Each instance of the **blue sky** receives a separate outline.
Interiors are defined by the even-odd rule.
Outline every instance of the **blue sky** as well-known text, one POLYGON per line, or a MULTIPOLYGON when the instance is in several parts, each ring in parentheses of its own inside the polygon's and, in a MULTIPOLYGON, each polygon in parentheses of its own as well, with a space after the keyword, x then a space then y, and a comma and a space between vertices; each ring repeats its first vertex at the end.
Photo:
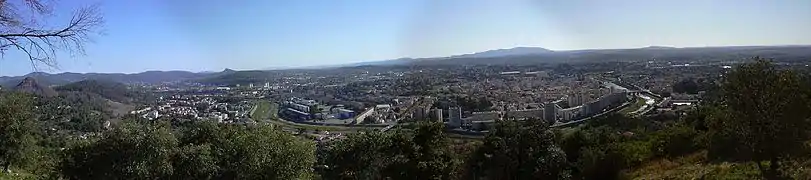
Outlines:
MULTIPOLYGON (((103 34, 87 45, 85 56, 58 55, 59 69, 41 69, 47 72, 120 72, 129 73, 153 70, 219 71, 225 68, 242 69, 256 69, 337 64, 411 57, 429 57, 444 56, 520 46, 542 47, 554 50, 617 48, 634 48, 654 45, 683 47, 706 46, 811 44, 811 1, 803 0, 521 0, 240 0, 233 1, 209 0, 153 0, 127 1, 110 0, 106 1, 60 1, 55 7, 57 13, 68 14, 74 7, 99 2, 106 21, 103 34)), ((0 61, 0 75, 22 75, 32 71, 30 64, 22 55, 9 49, 0 61)))

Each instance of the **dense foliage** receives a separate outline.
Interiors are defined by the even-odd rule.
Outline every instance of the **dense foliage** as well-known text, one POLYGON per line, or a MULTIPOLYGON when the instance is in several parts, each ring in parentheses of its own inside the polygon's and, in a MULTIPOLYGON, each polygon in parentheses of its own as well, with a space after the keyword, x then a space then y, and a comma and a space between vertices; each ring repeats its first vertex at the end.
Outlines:
POLYGON ((567 166, 566 156, 563 151, 555 142, 554 133, 548 129, 546 125, 539 120, 529 120, 522 123, 511 121, 506 121, 498 124, 486 137, 483 144, 474 156, 479 162, 478 164, 481 169, 480 176, 498 179, 568 179, 570 176, 567 166))
POLYGON ((188 125, 178 132, 172 132, 168 124, 134 123, 126 123, 105 133, 96 140, 89 140, 69 148, 65 154, 61 173, 70 179, 136 179, 140 177, 152 177, 156 179, 295 179, 310 177, 310 169, 314 162, 314 145, 264 125, 252 127, 237 125, 218 125, 207 121, 188 125))
POLYGON ((36 98, 35 104, 38 108, 36 110, 37 119, 41 121, 44 128, 75 132, 97 132, 102 130, 104 122, 112 118, 113 113, 107 101, 97 95, 79 92, 62 92, 59 96, 51 98, 36 98))
POLYGON ((804 142, 811 138, 808 130, 811 124, 811 85, 800 76, 792 71, 778 70, 769 62, 764 60, 759 60, 754 63, 740 66, 728 74, 722 85, 722 98, 718 105, 719 112, 714 115, 713 120, 709 123, 710 131, 714 141, 720 141, 728 151, 719 154, 726 156, 755 162, 767 177, 775 178, 781 176, 780 167, 783 161, 807 152, 808 145, 804 142), (760 163, 764 161, 769 161, 768 169, 760 163))
POLYGON ((126 85, 121 83, 111 81, 97 80, 84 80, 60 86, 54 88, 54 90, 61 91, 75 91, 96 94, 108 99, 119 102, 127 102, 132 101, 130 97, 134 96, 134 92, 130 91, 126 85))
POLYGON ((22 94, 16 93, 11 93, 0 96, 0 163, 4 171, 9 171, 11 166, 17 166, 24 165, 28 159, 35 155, 31 150, 35 150, 35 145, 36 141, 35 136, 36 128, 32 118, 32 113, 30 108, 33 107, 31 98, 22 94))
POLYGON ((395 179, 455 179, 456 168, 459 163, 457 158, 450 148, 449 139, 444 133, 444 127, 437 123, 422 123, 412 132, 399 131, 394 133, 366 132, 350 136, 347 140, 337 142, 328 146, 322 157, 322 163, 326 165, 321 176, 326 179, 384 179, 388 178, 395 179))
POLYGON ((685 79, 675 83, 672 88, 673 92, 680 93, 692 94, 696 94, 702 91, 707 91, 713 88, 714 88, 714 83, 707 79, 695 79, 689 78, 691 79, 685 79))

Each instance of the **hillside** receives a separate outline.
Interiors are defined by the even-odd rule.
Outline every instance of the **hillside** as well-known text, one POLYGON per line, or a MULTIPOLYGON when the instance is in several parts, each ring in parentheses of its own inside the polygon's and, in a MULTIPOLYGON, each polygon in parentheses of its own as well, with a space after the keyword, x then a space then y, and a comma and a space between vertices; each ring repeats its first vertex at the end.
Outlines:
POLYGON ((55 91, 46 85, 40 84, 35 78, 31 77, 27 77, 24 79, 18 84, 12 88, 16 91, 20 91, 22 92, 31 93, 40 96, 49 97, 53 97, 58 95, 56 91, 55 91))
POLYGON ((270 81, 272 75, 271 75, 270 71, 232 71, 234 72, 223 73, 217 76, 207 77, 209 78, 200 79, 199 82, 207 84, 223 85, 227 85, 229 86, 239 84, 247 84, 251 83, 258 84, 270 81))
POLYGON ((514 47, 516 48, 503 49, 489 50, 487 51, 470 54, 451 56, 448 58, 489 58, 495 57, 518 56, 536 55, 552 53, 556 52, 544 48, 534 47, 514 47))
POLYGON ((48 86, 59 85, 65 84, 71 82, 65 80, 62 78, 50 78, 50 74, 41 72, 34 72, 21 76, 16 76, 12 77, 6 76, 0 77, 0 86, 7 88, 12 88, 16 86, 22 82, 26 78, 30 77, 35 78, 40 85, 48 86))
POLYGON ((152 84, 170 82, 174 82, 200 79, 223 74, 229 73, 231 70, 221 72, 215 73, 197 73, 185 71, 148 71, 134 74, 114 73, 73 73, 69 72, 53 74, 41 72, 30 73, 22 76, 4 76, 0 77, 0 86, 7 87, 13 87, 27 77, 36 77, 42 84, 52 86, 57 86, 90 79, 102 79, 114 82, 129 84, 136 83, 143 83, 152 84))
POLYGON ((128 102, 132 99, 130 91, 126 85, 121 83, 111 81, 99 80, 84 80, 56 87, 55 90, 62 92, 62 91, 67 92, 72 91, 89 93, 96 94, 104 98, 109 99, 113 101, 120 102, 128 102))

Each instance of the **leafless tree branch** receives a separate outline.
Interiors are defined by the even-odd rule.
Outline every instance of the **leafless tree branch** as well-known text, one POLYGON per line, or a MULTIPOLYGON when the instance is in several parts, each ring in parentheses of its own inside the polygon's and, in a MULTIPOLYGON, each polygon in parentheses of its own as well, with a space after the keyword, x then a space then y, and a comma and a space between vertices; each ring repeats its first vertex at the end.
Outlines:
MULTIPOLYGON (((9 3, 8 0, 0 0, 0 53, 5 54, 8 49, 13 48, 22 52, 26 55, 31 62, 33 70, 38 70, 38 65, 44 65, 51 68, 58 68, 56 58, 58 52, 66 52, 75 55, 82 55, 85 53, 84 48, 84 44, 90 42, 92 35, 96 35, 97 31, 103 24, 103 19, 98 10, 98 6, 94 5, 76 10, 69 22, 60 28, 45 28, 37 27, 35 20, 28 24, 17 12, 17 8, 18 4, 9 3)), ((37 0, 22 0, 25 6, 36 14, 45 15, 51 12, 49 6, 37 0)))

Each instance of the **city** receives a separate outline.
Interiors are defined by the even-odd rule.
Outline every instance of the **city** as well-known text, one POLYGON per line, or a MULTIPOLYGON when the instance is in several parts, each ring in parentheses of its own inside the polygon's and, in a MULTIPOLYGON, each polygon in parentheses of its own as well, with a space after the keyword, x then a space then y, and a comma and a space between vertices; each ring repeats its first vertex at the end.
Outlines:
POLYGON ((0 3, 0 179, 435 179, 439 180, 496 179, 811 179, 811 35, 809 1, 722 0, 592 1, 513 0, 493 1, 431 1, 427 0, 335 1, 80 1, 7 0, 0 3))

